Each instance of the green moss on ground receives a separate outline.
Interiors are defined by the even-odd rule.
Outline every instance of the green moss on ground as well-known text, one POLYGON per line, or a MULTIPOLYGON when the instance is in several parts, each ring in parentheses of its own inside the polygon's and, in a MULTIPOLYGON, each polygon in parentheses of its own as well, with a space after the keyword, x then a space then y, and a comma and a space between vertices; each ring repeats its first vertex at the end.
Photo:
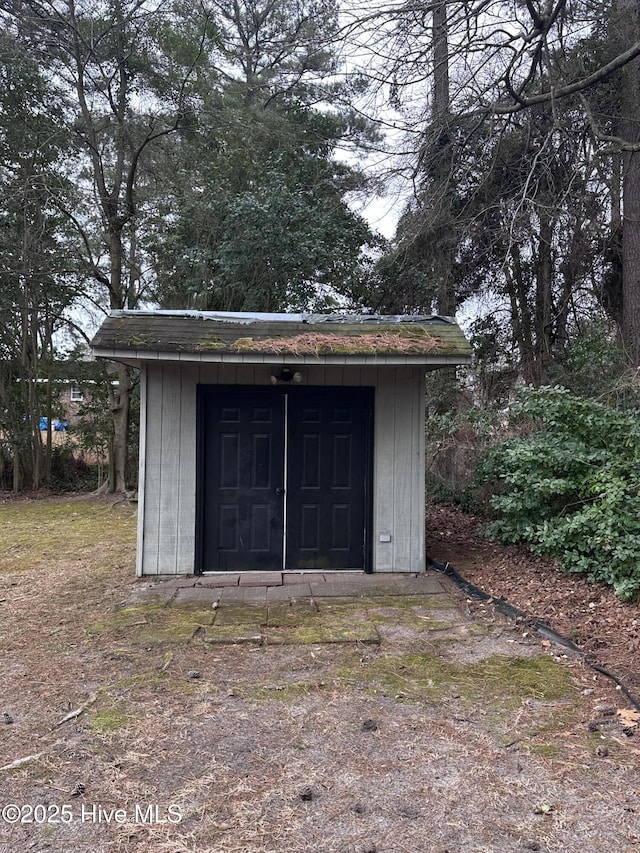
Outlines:
POLYGON ((174 643, 181 644, 189 642, 200 628, 206 629, 212 625, 215 615, 215 611, 184 605, 167 607, 157 604, 151 604, 125 608, 116 611, 105 619, 90 626, 87 631, 92 634, 115 635, 126 638, 131 645, 148 647, 174 643))
POLYGON ((215 627, 239 625, 261 625, 267 622, 267 605, 249 605, 241 603, 223 603, 215 612, 215 627))
POLYGON ((212 627, 207 627, 204 642, 208 644, 225 644, 248 643, 262 644, 263 640, 263 630, 261 624, 257 622, 225 625, 214 624, 212 627))
POLYGON ((312 604, 309 600, 301 600, 293 603, 289 602, 279 602, 268 605, 267 617, 266 624, 271 627, 293 627, 317 622, 319 618, 318 608, 312 604))
POLYGON ((93 730, 97 733, 104 734, 111 732, 117 729, 126 727, 133 719, 126 712, 122 703, 115 706, 95 711, 92 715, 91 725, 93 730))
POLYGON ((338 680, 351 683, 360 682, 372 693, 422 702, 441 699, 446 695, 456 694, 460 699, 477 705, 478 701, 485 703, 497 703, 507 707, 519 707, 523 698, 532 698, 548 701, 557 701, 573 695, 571 675, 567 669, 546 655, 526 658, 497 655, 478 662, 466 663, 448 660, 426 654, 408 654, 381 658, 370 662, 364 669, 360 666, 351 670, 343 668, 336 671, 338 680))
POLYGON ((342 643, 353 643, 376 644, 381 640, 372 621, 363 621, 357 624, 346 625, 342 622, 332 624, 330 621, 325 620, 314 623, 291 627, 266 627, 265 632, 266 644, 271 645, 298 645, 342 643))

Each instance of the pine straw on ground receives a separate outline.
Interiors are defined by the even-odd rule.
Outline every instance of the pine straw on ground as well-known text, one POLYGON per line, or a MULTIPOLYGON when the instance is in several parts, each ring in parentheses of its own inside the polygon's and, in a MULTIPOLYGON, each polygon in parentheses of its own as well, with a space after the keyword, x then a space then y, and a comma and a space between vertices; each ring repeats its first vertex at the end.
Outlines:
POLYGON ((504 599, 531 616, 546 620, 552 628, 575 643, 592 659, 616 674, 640 698, 640 603, 624 602, 617 598, 610 587, 588 581, 583 575, 565 573, 554 561, 533 555, 524 547, 500 545, 481 536, 481 519, 463 513, 450 507, 430 506, 427 516, 427 546, 429 556, 439 561, 449 561, 464 578, 491 595, 504 599))
MULTIPOLYGON (((146 647, 136 639, 144 613, 115 632, 90 630, 129 601, 133 587, 134 518, 130 507, 75 500, 0 505, 0 617, 4 626, 0 712, 12 712, 14 724, 0 725, 1 765, 21 756, 41 754, 20 768, 0 773, 1 803, 71 805, 75 819, 70 825, 0 824, 0 853, 413 853, 542 851, 632 853, 640 844, 639 738, 626 738, 617 728, 589 731, 595 707, 616 702, 615 690, 576 661, 561 664, 567 692, 559 699, 509 693, 506 686, 479 697, 464 692, 464 684, 446 685, 439 691, 413 679, 423 657, 440 653, 444 647, 427 639, 384 640, 379 647, 350 645, 270 646, 208 646, 200 640, 146 647), (181 823, 80 821, 81 808, 125 809, 132 816, 136 805, 158 804, 161 819, 171 803, 180 807, 181 823), (95 701, 66 724, 60 720, 94 697, 95 701), (396 674, 403 688, 389 689, 396 674)), ((478 627, 478 640, 531 657, 545 654, 539 643, 523 639, 507 622, 478 627)))

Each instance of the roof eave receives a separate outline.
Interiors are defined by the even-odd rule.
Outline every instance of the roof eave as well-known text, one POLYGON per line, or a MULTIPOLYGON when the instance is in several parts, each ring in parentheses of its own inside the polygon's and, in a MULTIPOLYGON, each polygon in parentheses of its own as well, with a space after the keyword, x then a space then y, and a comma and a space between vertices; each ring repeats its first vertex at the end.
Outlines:
POLYGON ((281 354, 205 352, 137 350, 130 348, 94 348, 95 357, 121 362, 137 368, 144 363, 166 362, 227 364, 251 364, 342 365, 363 366, 408 365, 432 367, 440 367, 471 364, 471 355, 456 353, 431 353, 417 354, 413 353, 341 354, 303 354, 299 355, 281 354))

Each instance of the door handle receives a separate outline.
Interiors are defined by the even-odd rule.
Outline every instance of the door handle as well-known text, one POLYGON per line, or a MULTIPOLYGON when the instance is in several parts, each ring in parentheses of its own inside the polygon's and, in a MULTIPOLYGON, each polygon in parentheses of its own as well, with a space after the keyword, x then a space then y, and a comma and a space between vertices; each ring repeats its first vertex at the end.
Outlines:
POLYGON ((277 487, 275 490, 275 494, 278 496, 283 496, 285 493, 285 489, 281 487, 277 487))

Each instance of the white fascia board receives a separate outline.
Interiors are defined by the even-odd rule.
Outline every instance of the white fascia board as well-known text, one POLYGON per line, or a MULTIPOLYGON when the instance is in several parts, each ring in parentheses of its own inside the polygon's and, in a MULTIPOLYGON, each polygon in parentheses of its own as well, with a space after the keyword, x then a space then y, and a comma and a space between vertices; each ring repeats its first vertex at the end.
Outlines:
POLYGON ((96 357, 122 362, 138 368, 141 363, 160 362, 251 364, 280 364, 363 366, 446 366, 471 364, 471 356, 433 355, 429 356, 408 354, 396 355, 315 355, 300 355, 286 354, 183 352, 170 351, 165 352, 142 351, 127 349, 94 349, 96 357))

